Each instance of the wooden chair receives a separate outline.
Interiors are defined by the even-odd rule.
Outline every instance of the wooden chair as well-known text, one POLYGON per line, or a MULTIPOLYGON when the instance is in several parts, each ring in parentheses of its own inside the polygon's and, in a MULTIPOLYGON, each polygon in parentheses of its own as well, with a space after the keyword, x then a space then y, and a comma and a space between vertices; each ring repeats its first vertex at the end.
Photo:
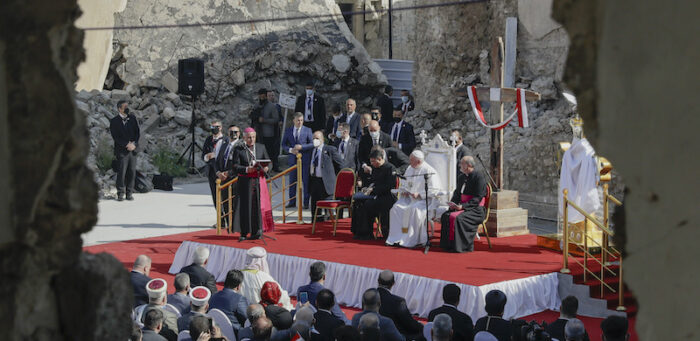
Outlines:
POLYGON ((333 236, 335 236, 337 227, 338 213, 345 209, 351 210, 351 199, 355 190, 356 176, 354 171, 349 168, 344 168, 337 174, 333 200, 321 200, 317 201, 313 219, 312 234, 314 234, 317 217, 319 209, 327 209, 332 212, 330 217, 333 221, 333 236), (337 198, 342 198, 348 200, 342 200, 337 198))
POLYGON ((479 230, 482 229, 486 237, 488 243, 489 249, 492 249, 492 246, 490 240, 489 234, 487 229, 486 224, 489 218, 490 210, 490 202, 492 191, 490 184, 487 184, 487 193, 484 199, 485 206, 485 217, 482 223, 478 226, 477 231, 477 235, 478 237, 479 230))

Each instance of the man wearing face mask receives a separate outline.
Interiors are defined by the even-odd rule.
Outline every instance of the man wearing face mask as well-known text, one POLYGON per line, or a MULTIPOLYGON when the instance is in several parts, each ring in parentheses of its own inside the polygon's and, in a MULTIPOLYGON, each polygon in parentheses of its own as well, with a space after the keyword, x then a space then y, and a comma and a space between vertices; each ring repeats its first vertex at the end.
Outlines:
POLYGON ((258 119, 260 126, 259 132, 260 131, 263 143, 273 163, 273 169, 278 167, 277 162, 279 150, 276 146, 276 130, 277 130, 280 117, 278 112, 276 106, 267 99, 267 95, 268 91, 265 89, 261 89, 258 91, 259 99, 260 116, 258 119))
POLYGON ((363 136, 360 141, 358 155, 359 153, 360 163, 367 174, 369 171, 369 156, 372 146, 377 145, 381 146, 383 148, 391 147, 391 139, 389 135, 381 131, 378 121, 371 121, 368 127, 368 134, 363 136))
POLYGON ((362 113, 360 117, 360 122, 361 134, 354 138, 361 140, 362 136, 368 135, 369 131, 369 125, 372 120, 372 118, 371 113, 362 113))
POLYGON ((463 143, 463 139, 461 133, 458 129, 453 129, 451 133, 450 141, 452 142, 454 147, 456 151, 457 165, 457 177, 460 173, 460 168, 459 164, 461 159, 465 156, 469 155, 469 151, 467 147, 463 143))
POLYGON ((304 125, 313 131, 325 129, 326 119, 326 111, 324 99, 316 93, 313 82, 308 82, 305 87, 305 94, 298 97, 295 106, 295 112, 300 112, 304 114, 304 125))
POLYGON ((356 110, 356 101, 350 97, 346 102, 346 107, 347 111, 345 115, 343 116, 350 129, 350 137, 357 139, 359 139, 362 134, 362 131, 360 123, 360 117, 356 110))
POLYGON ((220 151, 222 146, 228 142, 226 137, 222 134, 222 123, 216 119, 215 121, 211 122, 210 129, 211 135, 205 139, 202 150, 202 157, 208 169, 207 174, 213 202, 216 204, 216 178, 217 180, 216 158, 220 151))
POLYGON ((394 110, 393 115, 394 124, 391 129, 390 135, 392 140, 392 146, 401 150, 407 155, 410 155, 416 145, 414 130, 412 125, 403 120, 404 114, 401 110, 394 110))
POLYGON ((140 134, 138 123, 134 115, 129 113, 128 102, 121 99, 117 104, 118 114, 114 118, 110 120, 110 129, 111 135, 114 141, 114 154, 118 166, 116 184, 118 196, 117 200, 122 202, 126 191, 126 200, 133 200, 132 194, 134 189, 136 174, 136 149, 140 134))
MULTIPOLYGON (((313 135, 313 146, 309 180, 310 180, 309 189, 311 196, 311 211, 316 219, 316 201, 328 199, 334 192, 336 176, 335 168, 340 165, 343 161, 334 146, 324 144, 324 137, 322 131, 316 131, 313 135)), ((325 221, 325 217, 319 217, 316 221, 325 221)))
POLYGON ((349 125, 346 123, 340 123, 338 130, 340 133, 340 137, 336 140, 334 144, 337 148, 340 156, 343 161, 341 168, 349 168, 355 171, 359 170, 358 159, 358 151, 359 141, 350 137, 349 132, 349 125))
POLYGON ((325 131, 330 141, 333 142, 341 135, 338 131, 338 124, 345 121, 341 112, 341 109, 339 105, 335 105, 332 110, 332 115, 328 119, 326 123, 325 131))
POLYGON ((409 112, 414 110, 415 106, 413 98, 408 90, 401 90, 401 99, 402 103, 396 106, 396 109, 401 110, 404 116, 405 115, 409 112))
MULTIPOLYGON (((228 129, 228 137, 219 149, 216 159, 216 177, 221 180, 222 185, 236 177, 230 170, 233 153, 236 147, 242 147, 243 142, 240 139, 240 128, 235 125, 230 125, 228 129)), ((222 207, 223 217, 221 222, 222 226, 228 226, 228 205, 224 204, 222 207)), ((222 203, 228 199, 228 190, 221 190, 221 197, 222 203)), ((236 193, 237 183, 234 183, 230 191, 235 194, 236 193)))

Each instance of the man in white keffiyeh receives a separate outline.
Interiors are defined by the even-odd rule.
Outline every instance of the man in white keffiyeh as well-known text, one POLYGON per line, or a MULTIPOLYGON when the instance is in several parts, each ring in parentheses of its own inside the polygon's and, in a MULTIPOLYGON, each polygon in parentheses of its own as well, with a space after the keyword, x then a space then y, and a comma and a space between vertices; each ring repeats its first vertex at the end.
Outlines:
POLYGON ((251 303, 256 303, 260 302, 260 292, 264 283, 269 281, 275 283, 280 287, 282 294, 279 302, 285 309, 290 310, 293 308, 287 291, 282 289, 282 287, 270 274, 270 269, 267 260, 267 253, 265 249, 261 247, 253 247, 246 252, 246 260, 244 268, 242 271, 244 278, 242 284, 241 294, 251 303))

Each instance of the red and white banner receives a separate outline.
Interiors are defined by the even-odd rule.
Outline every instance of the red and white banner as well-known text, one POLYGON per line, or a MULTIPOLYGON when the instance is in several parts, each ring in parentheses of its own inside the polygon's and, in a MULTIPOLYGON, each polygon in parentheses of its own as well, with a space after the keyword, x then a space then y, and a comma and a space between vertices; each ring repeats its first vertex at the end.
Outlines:
POLYGON ((485 119, 478 99, 476 87, 474 86, 468 86, 468 96, 475 116, 477 120, 481 125, 490 129, 497 130, 502 129, 509 124, 516 114, 518 118, 518 126, 525 128, 529 127, 525 95, 524 89, 518 88, 516 90, 516 107, 514 112, 504 121, 493 125, 488 124, 485 119))

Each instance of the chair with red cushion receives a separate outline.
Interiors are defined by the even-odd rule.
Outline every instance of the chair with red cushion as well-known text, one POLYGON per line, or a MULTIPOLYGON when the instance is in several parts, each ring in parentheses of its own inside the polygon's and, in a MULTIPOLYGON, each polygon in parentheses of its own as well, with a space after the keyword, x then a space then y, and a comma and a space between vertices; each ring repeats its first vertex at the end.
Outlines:
POLYGON ((334 194, 334 198, 331 200, 321 200, 317 201, 314 216, 312 228, 312 234, 314 234, 317 217, 319 209, 327 209, 332 212, 330 217, 333 221, 333 235, 336 235, 338 213, 345 209, 351 210, 351 199, 355 190, 356 176, 354 171, 349 168, 344 168, 337 174, 334 194))

